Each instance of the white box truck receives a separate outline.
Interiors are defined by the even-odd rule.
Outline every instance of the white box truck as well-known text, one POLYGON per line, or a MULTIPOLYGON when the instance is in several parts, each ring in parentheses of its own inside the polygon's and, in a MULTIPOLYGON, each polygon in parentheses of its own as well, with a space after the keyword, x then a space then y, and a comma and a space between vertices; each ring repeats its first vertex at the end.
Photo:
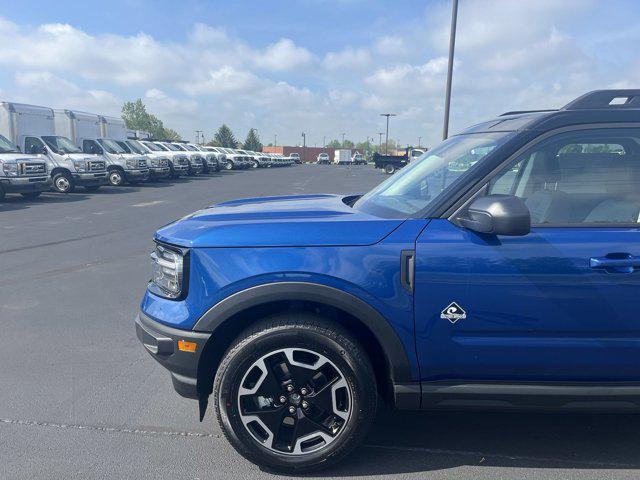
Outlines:
POLYGON ((101 138, 102 129, 100 117, 95 114, 64 109, 54 109, 54 121, 57 134, 69 138, 85 153, 105 158, 108 182, 111 186, 120 186, 127 182, 134 183, 147 180, 149 176, 149 171, 146 157, 141 155, 128 153, 114 140, 101 138))
POLYGON ((47 160, 47 170, 52 180, 54 190, 63 193, 72 192, 76 186, 82 186, 88 190, 96 190, 106 183, 106 163, 102 157, 84 154, 70 139, 55 134, 54 113, 51 108, 8 102, 0 102, 0 133, 20 147, 24 153, 31 155, 41 155, 47 160))
POLYGON ((351 149, 336 149, 334 155, 334 164, 341 165, 346 165, 351 164, 351 149))
MULTIPOLYGON (((23 197, 31 199, 38 197, 42 191, 48 190, 51 184, 51 180, 48 174, 47 161, 42 155, 31 155, 23 154, 15 144, 1 134, 0 136, 0 200, 4 199, 7 193, 20 193, 23 197)), ((0 123, 8 117, 3 116, 0 120, 0 123)), ((0 128, 1 131, 6 129, 0 128)))

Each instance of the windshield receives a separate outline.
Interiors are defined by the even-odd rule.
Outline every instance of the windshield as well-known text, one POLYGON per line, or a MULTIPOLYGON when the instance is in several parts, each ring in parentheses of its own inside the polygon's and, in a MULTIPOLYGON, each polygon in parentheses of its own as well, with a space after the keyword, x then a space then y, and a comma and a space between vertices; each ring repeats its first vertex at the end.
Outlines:
POLYGON ((141 152, 136 152, 133 148, 124 141, 117 141, 117 144, 127 153, 139 153, 141 152))
POLYGON ((152 142, 141 142, 146 146, 151 150, 154 151, 166 151, 167 149, 159 145, 152 142))
POLYGON ((198 149, 193 146, 189 145, 184 145, 183 147, 190 151, 198 151, 198 149))
POLYGON ((505 142, 513 134, 510 132, 497 132, 493 133, 481 133, 456 136, 445 141, 435 148, 425 153, 420 157, 362 197, 354 204, 354 208, 377 216, 395 218, 408 218, 427 208, 437 198, 455 181, 464 176, 469 169, 493 150, 505 142))
POLYGON ((19 151, 18 147, 11 142, 6 138, 4 136, 0 135, 0 153, 19 153, 19 151))
POLYGON ((82 151, 77 147, 68 139, 66 137, 56 136, 43 136, 42 138, 50 149, 56 153, 60 154, 77 153, 82 153, 82 151))
POLYGON ((167 143, 163 144, 159 144, 159 146, 164 147, 172 151, 182 151, 182 149, 177 147, 177 146, 170 144, 167 143))
POLYGON ((133 140, 129 140, 125 142, 128 147, 135 153, 142 154, 147 153, 147 151, 142 144, 137 141, 133 140))
POLYGON ((170 148, 173 147, 178 151, 185 151, 187 150, 185 146, 177 144, 168 144, 169 149, 170 148))
POLYGON ((97 139, 98 143, 110 154, 121 154, 126 153, 124 149, 115 141, 110 139, 97 139))

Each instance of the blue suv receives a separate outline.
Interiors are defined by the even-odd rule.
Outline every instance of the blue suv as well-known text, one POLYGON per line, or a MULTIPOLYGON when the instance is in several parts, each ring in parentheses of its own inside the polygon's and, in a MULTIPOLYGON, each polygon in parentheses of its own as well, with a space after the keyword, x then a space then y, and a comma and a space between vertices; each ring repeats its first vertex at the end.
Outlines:
POLYGON ((483 407, 636 409, 640 404, 640 138, 640 89, 591 92, 555 111, 511 112, 472 127, 439 145, 365 195, 311 195, 246 199, 227 202, 197 212, 160 229, 155 235, 154 272, 136 320, 137 335, 151 355, 170 372, 177 393, 199 400, 201 421, 211 396, 222 431, 240 454, 263 467, 286 472, 302 472, 330 466, 353 450, 374 420, 379 398, 399 409, 483 407))

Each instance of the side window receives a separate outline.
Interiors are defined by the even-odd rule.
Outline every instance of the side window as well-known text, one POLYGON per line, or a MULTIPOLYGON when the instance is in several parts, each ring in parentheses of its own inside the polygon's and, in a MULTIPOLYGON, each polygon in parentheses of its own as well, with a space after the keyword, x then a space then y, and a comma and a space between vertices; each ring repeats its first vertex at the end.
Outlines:
POLYGON ((488 194, 506 194, 515 195, 523 199, 530 210, 533 224, 543 225, 600 224, 640 224, 640 129, 615 129, 611 128, 562 133, 537 144, 521 155, 491 181, 488 187, 488 194))
POLYGON ((39 138, 33 137, 25 137, 25 144, 24 153, 31 154, 42 152, 44 148, 44 144, 39 138))
POLYGON ((97 154, 101 154, 102 152, 102 148, 93 140, 83 140, 83 144, 82 149, 84 153, 97 154))

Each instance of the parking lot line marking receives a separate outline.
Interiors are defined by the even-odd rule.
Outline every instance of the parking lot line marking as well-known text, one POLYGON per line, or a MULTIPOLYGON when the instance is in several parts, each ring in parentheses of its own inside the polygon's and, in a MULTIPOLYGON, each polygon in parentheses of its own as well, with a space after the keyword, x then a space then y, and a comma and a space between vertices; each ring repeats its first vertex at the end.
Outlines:
POLYGON ((196 432, 175 431, 149 430, 133 428, 114 427, 74 424, 57 423, 40 421, 24 420, 19 420, 0 418, 0 424, 6 424, 24 426, 31 426, 48 427, 60 429, 81 430, 95 431, 107 433, 124 433, 144 435, 177 437, 208 438, 221 439, 220 435, 196 432))
POLYGON ((161 200, 158 200, 154 201, 135 204, 134 204, 130 206, 137 207, 145 207, 160 204, 165 203, 166 202, 161 200))

